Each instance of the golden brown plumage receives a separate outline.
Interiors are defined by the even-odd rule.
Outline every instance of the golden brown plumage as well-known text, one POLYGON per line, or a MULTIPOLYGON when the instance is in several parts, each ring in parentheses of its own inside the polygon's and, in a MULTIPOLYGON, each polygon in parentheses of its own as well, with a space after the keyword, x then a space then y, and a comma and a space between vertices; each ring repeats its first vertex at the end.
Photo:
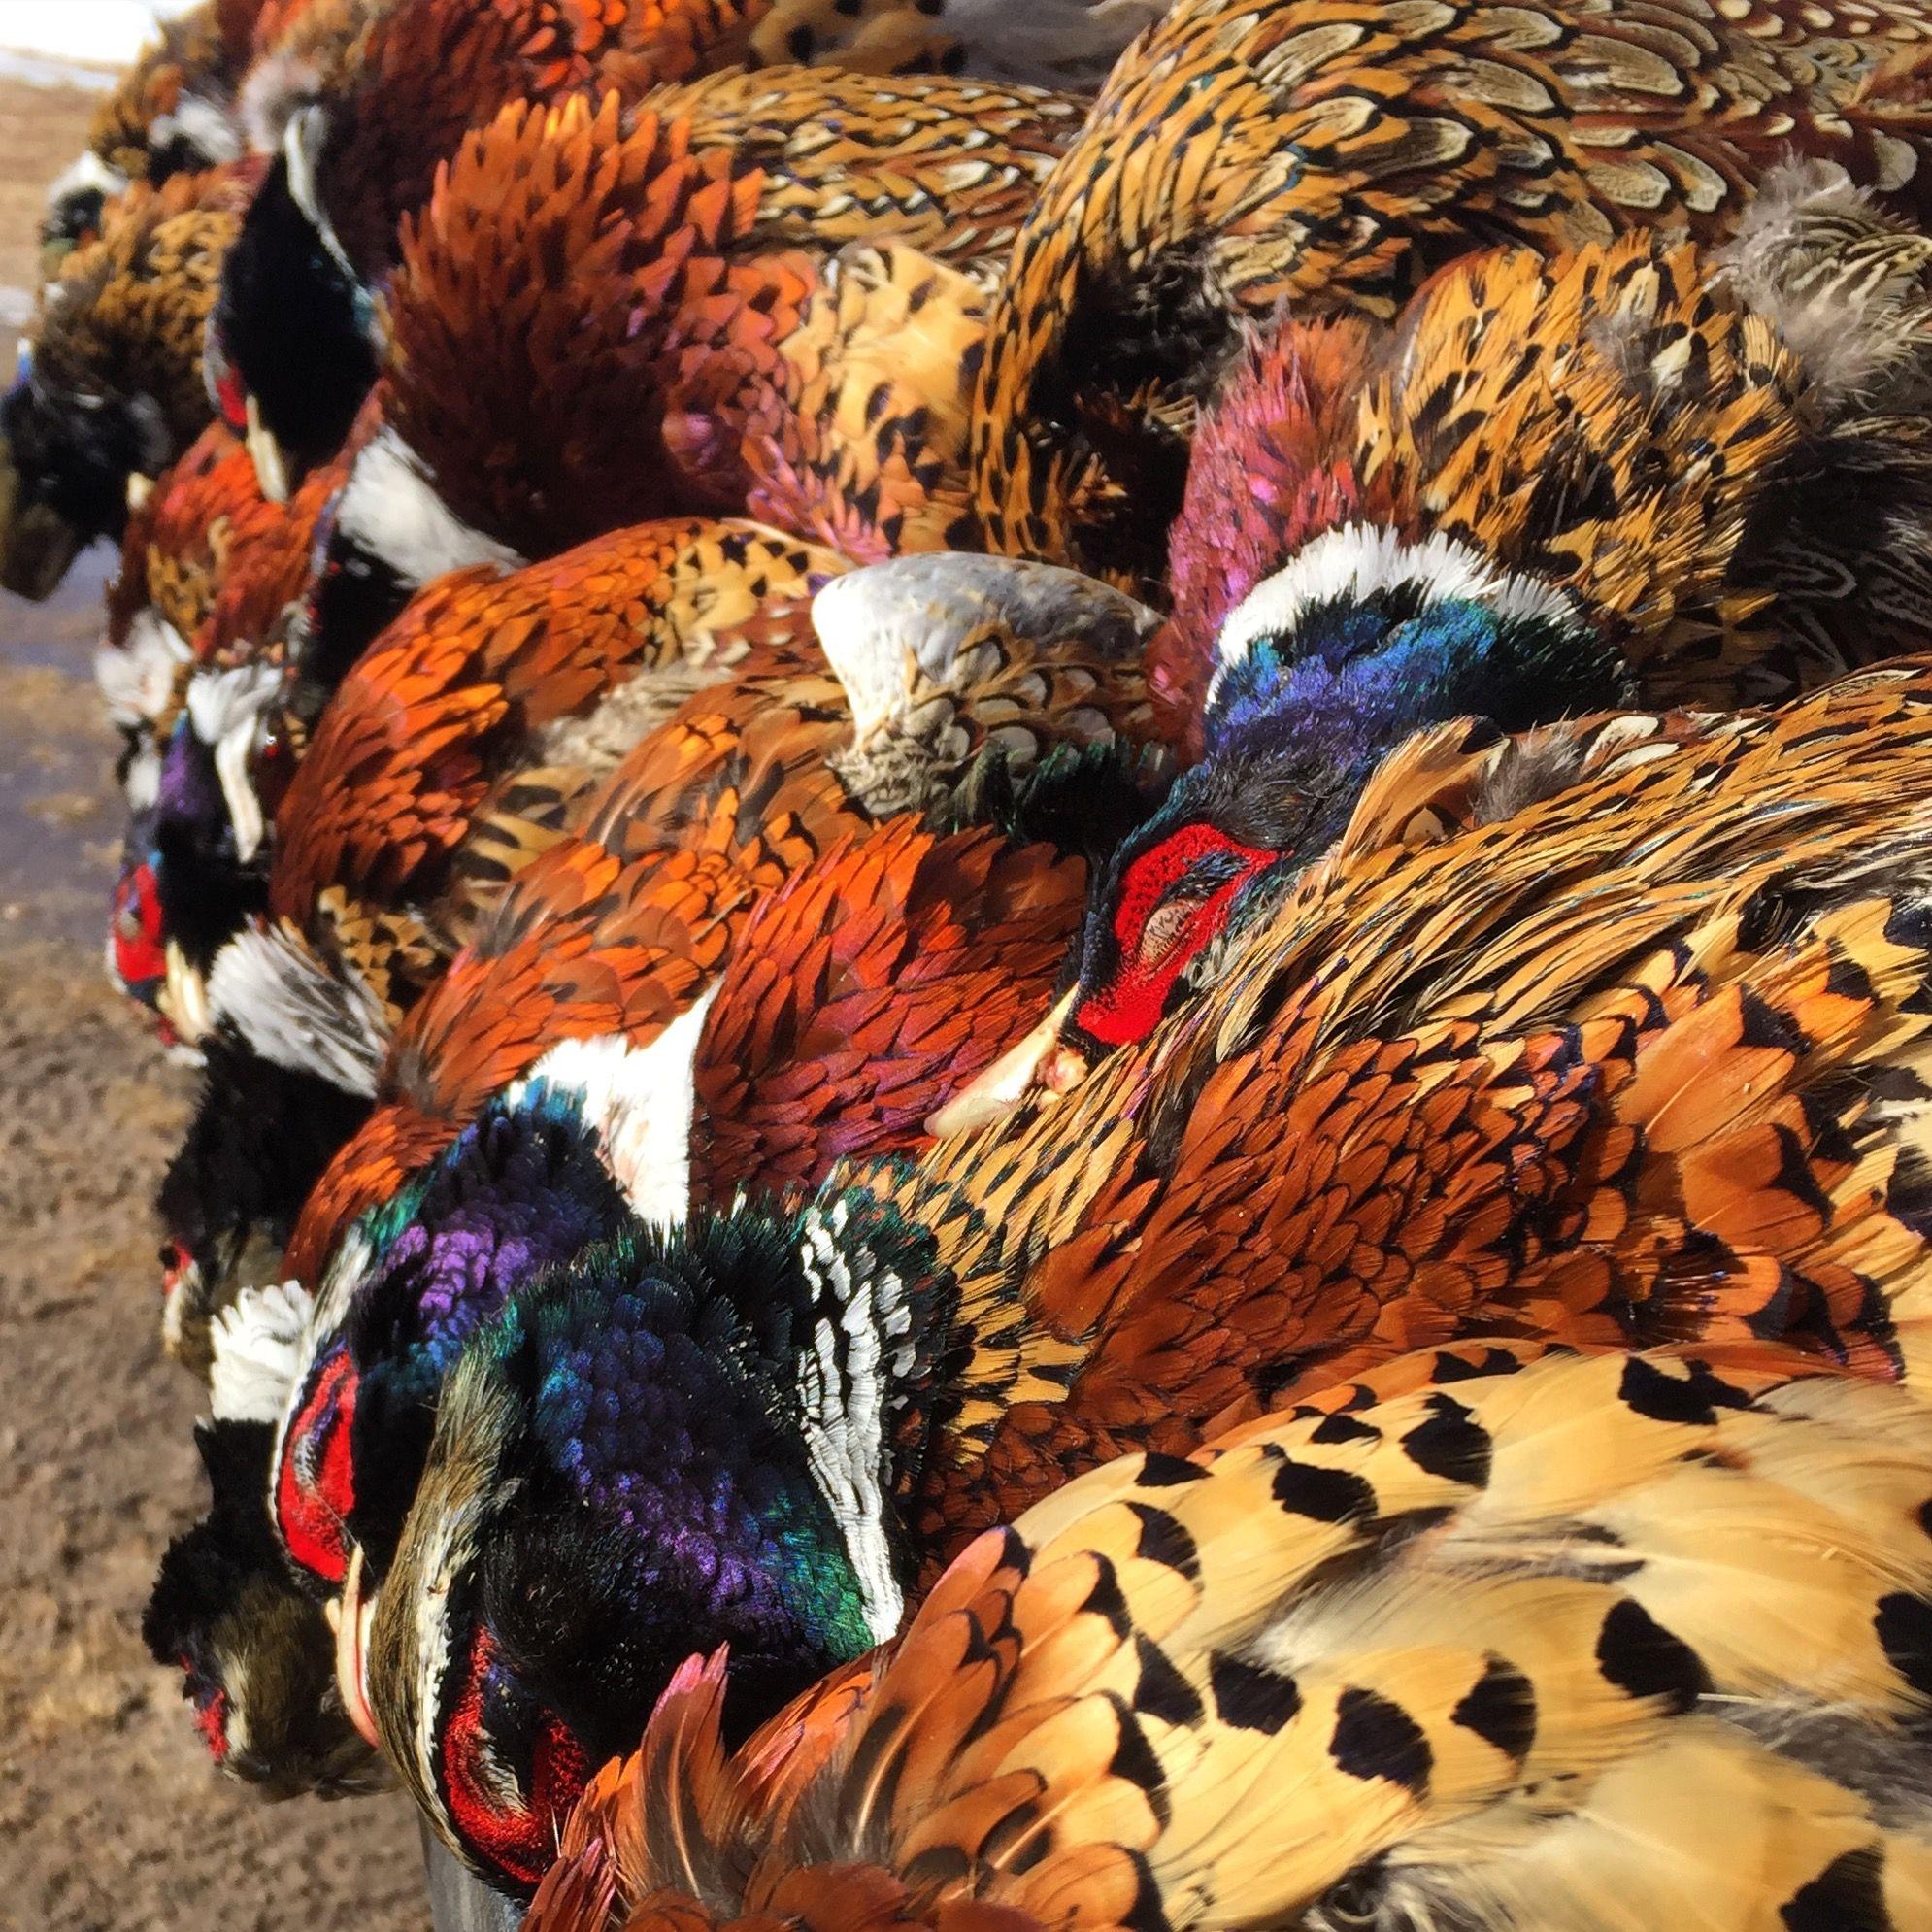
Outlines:
MULTIPOLYGON (((691 520, 637 526, 507 575, 483 565, 437 580, 363 655, 331 700, 280 808, 267 908, 273 930, 249 944, 311 954, 317 979, 339 979, 365 1018, 379 1012, 384 1024, 362 1041, 370 1065, 378 1064, 395 1024, 499 899, 510 879, 573 828, 623 752, 697 687, 720 681, 750 648, 746 633, 767 602, 794 600, 843 567, 838 558, 753 523, 691 520)), ((219 1010, 249 1039, 256 1019, 240 1002, 219 1010)))
POLYGON ((1729 706, 1779 701, 1873 658, 1927 643, 1924 589, 1932 534, 1932 480, 1920 400, 1932 372, 1932 308, 1918 280, 1930 256, 1922 240, 1871 218, 1850 190, 1828 185, 1791 213, 1751 223, 1734 261, 1749 264, 1754 307, 1736 300, 1731 261, 1636 237, 1548 262, 1520 250, 1474 257, 1436 278, 1388 330, 1359 320, 1286 325, 1233 382, 1224 404, 1203 428, 1171 549, 1176 619, 1198 702, 1225 619, 1249 591, 1326 531, 1363 522, 1413 546, 1442 536, 1563 592, 1621 651, 1648 703, 1729 706), (1877 291, 1866 304, 1838 289, 1814 295, 1768 258, 1781 241, 1797 250, 1815 222, 1866 217, 1859 255, 1834 255, 1840 273, 1858 265, 1877 291), (1802 309, 1814 302, 1835 314, 1831 346, 1807 338, 1802 309))
POLYGON ((1924 1760, 1932 1564, 1922 1506, 1932 1477, 1921 1399, 1765 1367, 1715 1372, 1695 1357, 1610 1353, 1450 1381, 1423 1356, 1421 1388, 1329 1416, 1300 1415, 1222 1437, 1191 1462, 1131 1456, 1092 1473, 963 1552, 895 1647, 725 1756, 718 1728, 725 1659, 692 1660, 660 1704, 637 1756, 605 1769, 578 1810, 527 1923, 532 1932, 693 1932, 715 1926, 1025 1932, 1028 1927, 1481 1925, 1501 1932, 1695 1923, 1719 1928, 1910 1926, 1932 1912, 1932 1829, 1924 1760))
POLYGON ((746 510, 804 536, 846 543, 856 561, 937 543, 961 507, 967 409, 983 296, 964 272, 995 260, 1078 114, 1062 97, 946 83, 869 80, 816 70, 776 70, 769 76, 714 78, 652 97, 648 111, 573 100, 545 114, 517 105, 464 141, 423 212, 405 226, 401 264, 387 297, 386 421, 460 520, 528 556, 648 516, 746 510))
POLYGON ((1546 0, 1526 10, 1471 0, 1412 0, 1378 11, 1340 0, 1183 0, 1117 63, 1087 123, 1028 219, 993 315, 975 405, 974 483, 978 529, 990 547, 1133 574, 1157 568, 1158 534, 1175 512, 1193 405, 1212 394, 1245 318, 1336 307, 1386 316, 1431 270, 1473 246, 1512 239, 1550 251, 1643 227, 1686 227, 1701 240, 1728 234, 1764 171, 1792 151, 1839 161, 1917 212, 1927 120, 1925 11, 1916 4, 1807 8, 1789 0, 1729 10, 1703 0, 1657 0, 1638 11, 1546 0), (1126 519, 1109 526, 1107 498, 1124 493, 1126 519))
POLYGON ((1836 170, 1817 164, 1782 178, 1748 216, 1735 243, 1714 253, 1637 235, 1549 260, 1526 250, 1480 251, 1438 273, 1388 325, 1363 316, 1283 321, 1237 368, 1195 437, 1183 505, 1169 541, 1170 619, 1149 650, 1149 678, 1167 737, 1196 759, 1153 816, 1120 844, 1090 906, 1062 1039, 1081 1057, 1144 1037, 1194 985, 1204 951, 1229 927, 1249 922, 1338 837, 1379 760, 1418 728, 1478 715, 1512 732, 1629 701, 1725 708, 1789 699, 1856 666, 1932 643, 1932 445, 1924 435, 1932 335, 1925 240, 1880 216, 1836 170))
POLYGON ((998 593, 1049 605, 1063 592, 1059 575, 967 558, 928 571, 912 559, 868 573, 821 624, 832 668, 809 639, 806 608, 774 600, 745 630, 758 645, 723 683, 693 695, 620 762, 573 837, 551 849, 514 878, 471 943, 398 1032, 376 1113, 319 1182, 287 1251, 290 1270, 313 1282, 344 1229, 451 1139, 484 1103, 560 1039, 622 1036, 641 1046, 693 1001, 720 965, 754 903, 844 839, 899 811, 934 809, 960 789, 983 751, 999 746, 1022 768, 1053 749, 1142 737, 1149 719, 1136 661, 1148 616, 1079 593, 1056 621, 1016 622, 998 593), (918 650, 918 677, 901 686, 896 676, 918 650))
POLYGON ((157 188, 136 183, 110 205, 100 233, 64 258, 58 279, 45 285, 26 336, 21 372, 0 410, 6 441, 0 537, 0 579, 20 594, 43 598, 57 584, 76 550, 96 537, 121 535, 130 476, 156 477, 190 445, 212 417, 201 370, 204 335, 217 296, 221 266, 261 171, 247 161, 169 179, 157 188))
POLYGON ((1707 1345, 1774 1337, 1870 1376, 1894 1376, 1917 1358, 1904 1323, 1923 1264, 1920 1203, 1926 1070, 1923 817, 1901 812, 1932 746, 1932 704, 1922 665, 1867 674, 1777 714, 1657 730, 1640 716, 1522 746, 1455 725, 1416 741, 1363 800, 1354 830, 1271 919, 1215 963, 1212 993, 1015 1130, 951 1139, 912 1172, 846 1170, 841 1178, 934 1234, 978 1348, 951 1446, 926 1462, 906 1500, 906 1521, 938 1549, 1038 1500, 1074 1470, 1135 1446, 1184 1451, 1211 1418, 1255 1412, 1413 1348, 1465 1334, 1597 1345, 1696 1338, 1707 1345))

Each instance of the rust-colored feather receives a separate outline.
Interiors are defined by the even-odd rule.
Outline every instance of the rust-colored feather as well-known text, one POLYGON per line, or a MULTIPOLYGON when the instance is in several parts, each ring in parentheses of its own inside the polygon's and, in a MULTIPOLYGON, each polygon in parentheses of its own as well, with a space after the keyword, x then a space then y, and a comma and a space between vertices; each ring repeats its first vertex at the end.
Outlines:
POLYGON ((1929 743, 1923 667, 1849 682, 1780 713, 1657 736, 1640 718, 1603 729, 1583 764, 1493 741, 1466 830, 1370 794, 1359 833, 1215 970, 1215 992, 1014 1130, 944 1142, 917 1171, 844 1169, 833 1184, 861 1185, 935 1234, 979 1344, 953 1449, 928 1466, 910 1518, 940 1549, 1039 1498, 1074 1469, 1134 1446, 1184 1451, 1210 1419, 1248 1414, 1411 1349, 1476 1334, 1587 1344, 1699 1338, 1744 1345, 1771 1336, 1868 1375, 1899 1376, 1918 1361, 1923 1073, 1922 824, 1894 802, 1915 794, 1929 743))

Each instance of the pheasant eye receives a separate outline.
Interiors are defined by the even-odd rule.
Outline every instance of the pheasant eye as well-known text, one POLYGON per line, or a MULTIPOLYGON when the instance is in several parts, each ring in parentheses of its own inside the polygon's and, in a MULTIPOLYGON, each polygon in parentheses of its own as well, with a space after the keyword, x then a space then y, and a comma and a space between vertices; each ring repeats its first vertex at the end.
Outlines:
POLYGON ((1200 909, 1200 899, 1190 895, 1169 899, 1149 917, 1143 928, 1137 951, 1138 959, 1145 964, 1156 963, 1184 937, 1200 909))

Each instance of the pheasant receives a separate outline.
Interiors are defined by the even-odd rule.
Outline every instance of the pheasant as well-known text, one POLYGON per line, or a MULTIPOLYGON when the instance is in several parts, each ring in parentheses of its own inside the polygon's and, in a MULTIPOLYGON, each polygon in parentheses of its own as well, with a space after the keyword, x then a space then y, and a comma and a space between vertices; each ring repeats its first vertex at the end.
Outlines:
POLYGON ((1727 709, 1785 699, 1873 659, 1932 644, 1932 471, 1920 426, 1932 347, 1931 245, 1880 219, 1844 182, 1808 171, 1756 210, 1733 252, 1714 262, 1636 237, 1549 263, 1521 250, 1476 256, 1436 278, 1389 329, 1363 319, 1285 326, 1249 362, 1202 428, 1172 551, 1173 617, 1150 650, 1150 679, 1168 735, 1205 755, 1116 854, 1093 898, 1066 1013, 1039 1035, 1062 1080, 1108 1049, 1141 1038, 1212 972, 1220 937, 1258 916, 1341 831, 1376 761, 1418 726, 1473 713, 1511 732, 1627 701, 1727 709))
POLYGON ((1335 850, 1226 961, 1215 991, 1016 1127, 945 1140, 921 1161, 844 1162, 817 1192, 603 1242, 524 1283, 473 1342, 438 1413, 416 1496, 385 1577, 348 1576, 341 1611, 345 1700, 372 1713, 387 1755, 443 1840, 497 1883, 525 1890, 591 1767, 626 1746, 688 1650, 731 1644, 736 1717, 748 1720, 888 1636, 970 1537, 1033 1506, 1085 1467, 1139 1449, 1179 1457, 1225 1428, 1408 1351, 1466 1336, 1592 1348, 1681 1342, 1713 1350, 1781 1343, 1823 1365, 1887 1381, 1919 1363, 1927 973, 1925 815, 1900 811, 1932 757, 1932 672, 1921 663, 1867 673, 1767 716, 1697 725, 1633 715, 1548 749, 1455 724, 1419 741, 1335 850), (1516 805, 1449 829, 1414 811, 1419 774, 1516 805))
POLYGON ((788 64, 748 83, 725 75, 724 87, 762 105, 762 124, 731 133, 768 157, 817 150, 826 164, 864 169, 901 139, 892 106, 879 116, 870 102, 928 98, 938 106, 917 145, 958 106, 968 111, 949 171, 929 152, 909 154, 903 174, 856 181, 850 204, 821 213, 830 225, 877 217, 883 201, 941 183, 942 202, 958 196, 964 231, 981 223, 973 206, 1007 168, 1001 151, 1014 98, 1030 97, 1058 131, 1043 160, 1077 129, 1080 108, 991 77, 1001 74, 1094 83, 1113 53, 1158 9, 1158 0, 1055 0, 1021 18, 981 0, 953 0, 954 33, 935 0, 631 0, 594 8, 547 0, 506 0, 483 10, 464 0, 405 0, 386 9, 306 91, 315 100, 286 117, 278 156, 238 250, 224 299, 220 336, 237 405, 251 397, 259 424, 294 465, 331 451, 376 366, 376 295, 398 263, 398 230, 429 203, 441 167, 453 164, 466 137, 516 103, 527 113, 585 107, 614 89, 635 104, 674 82, 688 100, 718 71, 742 60, 830 63, 809 75, 788 64), (851 66, 969 68, 983 77, 971 89, 936 75, 907 83, 881 76, 881 92, 839 71, 851 66))
MULTIPOLYGON (((1152 1452, 1109 1463, 962 1551, 892 1649, 790 1710, 728 1758, 719 1736, 725 1658, 692 1659, 675 1674, 634 1755, 596 1774, 525 1922, 529 1932, 693 1932, 712 1926, 1027 1928, 1479 1925, 1500 1932, 1663 1925, 1902 1927, 1932 1915, 1932 1823, 1922 1803, 1932 1556, 1920 1507, 1932 1475, 1920 1396, 1808 1376, 1797 1363, 1717 1367, 1692 1353, 1616 1353, 1480 1371, 1429 1353, 1419 1388, 1334 1414, 1294 1413, 1220 1436, 1189 1460, 1152 1452)), ((407 1705, 384 1719, 403 1749, 407 1705)))
MULTIPOLYGON (((832 866, 803 904, 829 917, 822 896, 849 876, 828 856, 843 839, 900 812, 948 816, 990 744, 1023 768, 1056 746, 1101 746, 1145 726, 1137 659, 1150 617, 1119 597, 1043 568, 961 558, 935 572, 911 559, 835 581, 815 606, 831 671, 795 635, 804 610, 767 612, 764 646, 724 684, 691 698, 621 763, 581 831, 516 876, 488 922, 400 1029, 375 1115, 316 1184, 287 1249, 286 1272, 322 1286, 323 1300, 280 1455, 282 1526, 295 1559, 330 1584, 341 1581, 350 1507, 308 1413, 333 1417, 339 1393, 327 1372, 354 1326, 349 1316, 386 1246, 435 1240, 436 1217, 394 1208, 446 1150, 513 1084, 533 1106, 510 1105, 507 1149, 520 1154, 519 1118, 550 1129, 546 1110, 582 1116, 562 1145, 612 1139, 628 1114, 626 1095, 692 1052, 699 994, 726 964, 756 902, 808 865, 832 866), (914 682, 886 694, 880 673, 906 637, 916 638, 925 660, 914 682), (1028 647, 1008 655, 1001 639, 1017 613, 1028 647)), ((959 886, 984 896, 985 916, 997 929, 1015 873, 996 867, 990 883, 967 870, 959 886)), ((606 1206, 617 1200, 605 1159, 584 1165, 606 1206)), ((1078 881, 1049 900, 1054 920, 1078 898, 1078 881)), ((810 952, 800 937, 790 970, 809 972, 810 952)), ((959 1065, 981 1066, 977 1043, 958 1049, 959 1065)), ((1044 989, 1052 974, 1041 964, 1027 982, 1044 989)))
MULTIPOLYGON (((748 964, 742 1000, 714 991, 716 1104, 732 1108, 728 1138, 702 1161, 756 1160, 775 1177, 852 1133, 906 1136, 945 1093, 920 1067, 984 1064, 984 1041, 960 1042, 951 1002, 1017 1017, 1026 1000, 963 977, 975 958, 1014 963, 1019 986, 1043 994, 1080 906, 1080 866, 990 856, 984 843, 929 857, 930 834, 838 856, 839 842, 882 816, 973 792, 989 744, 1018 763, 1146 725, 1137 664, 1151 616, 1044 566, 917 558, 851 574, 849 592, 820 596, 819 629, 855 689, 852 703, 802 643, 803 609, 763 613, 761 645, 722 685, 696 695, 622 762, 586 824, 519 872, 443 981, 406 1016, 372 1116, 316 1185, 289 1247, 285 1272, 323 1290, 295 1369, 279 1446, 279 1531, 301 1565, 332 1588, 347 1568, 346 1524, 382 1544, 381 1521, 406 1508, 419 1395, 433 1396, 439 1359, 538 1250, 567 1250, 587 1224, 631 1212, 580 1115, 620 1095, 675 1049, 692 1054, 690 1018, 660 1052, 653 1045, 705 989, 764 892, 810 865, 813 877, 758 916, 793 990, 790 1004, 748 964), (921 969, 935 977, 913 1032, 875 994, 881 982, 916 983, 921 969), (979 952, 956 953, 955 898, 983 908, 979 952), (840 1026, 866 1041, 899 1084, 835 1051, 840 1026), (399 1390, 389 1415, 357 1393, 366 1368, 399 1390), (877 929, 853 916, 857 892, 880 895, 877 929), (381 1454, 351 1455, 351 1427, 380 1436, 381 1454), (748 1090, 742 1070, 763 1066, 773 1075, 748 1090), (812 1133, 783 1120, 804 1105, 812 1133), (792 1031, 821 1006, 822 1028, 792 1031)), ((176 1599, 177 1629, 225 1628, 235 1585, 228 1582, 198 1608, 176 1599)), ((235 1549, 227 1577, 247 1577, 261 1558, 235 1549)), ((248 1683, 225 1683, 231 1708, 249 1697, 248 1683)))
POLYGON ((56 277, 67 251, 99 234, 107 205, 136 183, 154 187, 177 175, 217 167, 241 159, 246 142, 236 115, 236 91, 255 50, 256 35, 288 10, 275 0, 205 0, 202 4, 161 23, 156 37, 134 61, 93 115, 84 150, 50 186, 41 232, 45 280, 56 277))
POLYGON ((199 1422, 195 1439, 215 1498, 209 1516, 170 1544, 143 1622, 143 1638, 158 1663, 183 1673, 183 1688, 211 1757, 221 1771, 279 1797, 309 1790, 335 1795, 375 1788, 384 1782, 381 1764, 347 1717, 336 1691, 327 1627, 278 1558, 260 1501, 273 1434, 266 1420, 223 1417, 199 1422))
POLYGON ((1083 129, 1031 213, 995 303, 974 402, 974 511, 961 546, 1050 557, 1141 588, 1159 578, 1161 537, 1180 509, 1191 420, 1238 358, 1245 328, 1285 305, 1297 320, 1337 309, 1387 318, 1436 269, 1471 249, 1509 241, 1554 253, 1653 228, 1718 242, 1732 231, 1765 172, 1793 152, 1841 163, 1915 218, 1925 214, 1927 10, 1917 2, 1806 6, 1787 0, 1730 10, 1700 0, 1656 0, 1633 17, 1587 0, 1538 0, 1528 9, 1482 0, 1419 0, 1378 11, 1339 0, 1181 0, 1117 62, 1083 129))
POLYGON ((164 1183, 160 1208, 171 1239, 169 1305, 178 1352, 203 1353, 207 1320, 244 1282, 267 1278, 320 1170, 362 1120, 396 1025, 495 906, 511 877, 572 829, 622 750, 693 689, 727 674, 765 603, 797 598, 841 567, 838 559, 753 524, 690 521, 643 525, 507 576, 482 568, 439 581, 356 665, 321 718, 282 802, 263 916, 244 926, 240 907, 190 1001, 205 1013, 208 1070, 191 1135, 164 1183))
POLYGON ((219 268, 260 175, 252 161, 170 179, 157 188, 133 185, 105 211, 101 233, 65 258, 59 278, 45 286, 23 345, 18 375, 0 404, 5 461, 0 482, 0 584, 34 600, 50 595, 79 550, 96 538, 121 536, 130 478, 155 478, 188 448, 211 418, 201 369, 204 332, 217 293, 219 268))
MULTIPOLYGON (((961 269, 996 262, 1078 112, 1059 96, 788 70, 760 85, 731 75, 657 94, 650 111, 573 100, 547 112, 517 103, 463 140, 420 213, 407 223, 386 298, 381 430, 359 459, 342 514, 339 542, 407 588, 470 562, 538 557, 648 516, 745 511, 816 541, 831 539, 814 494, 794 506, 793 470, 839 472, 829 438, 852 438, 846 498, 877 535, 859 562, 914 547, 907 517, 923 516, 930 549, 963 508, 966 416, 984 297, 961 269), (879 244, 879 251, 837 258, 847 243, 879 244)), ((258 449, 272 474, 290 472, 340 434, 340 412, 283 463, 259 418, 272 400, 250 377, 258 449)), ((282 361, 309 408, 323 396, 309 356, 282 361)))
POLYGON ((110 590, 107 639, 95 666, 110 718, 124 737, 120 770, 132 816, 111 919, 110 964, 118 983, 158 1012, 164 1033, 201 1047, 208 1031, 205 976, 220 947, 247 915, 264 905, 261 834, 289 780, 307 729, 307 714, 289 698, 295 640, 304 632, 312 555, 344 478, 336 465, 316 471, 286 504, 261 496, 250 460, 224 429, 213 425, 133 514, 118 574, 110 590))

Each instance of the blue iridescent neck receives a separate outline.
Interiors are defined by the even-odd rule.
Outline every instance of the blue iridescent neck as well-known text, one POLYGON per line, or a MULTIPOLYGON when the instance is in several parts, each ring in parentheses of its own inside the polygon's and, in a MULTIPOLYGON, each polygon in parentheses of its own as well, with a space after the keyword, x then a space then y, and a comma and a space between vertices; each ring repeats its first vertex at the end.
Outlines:
POLYGON ((1417 729, 1463 716, 1484 716, 1510 732, 1628 700, 1630 680, 1620 655, 1583 623, 1553 612, 1507 616, 1490 602, 1468 597, 1431 597, 1425 584, 1411 583, 1362 596, 1340 595, 1300 613, 1291 633, 1259 636, 1220 674, 1206 721, 1208 755, 1272 739, 1293 749, 1298 762, 1316 762, 1337 771, 1363 772, 1417 729))
POLYGON ((625 1225, 630 1210, 602 1159, 598 1136, 583 1121, 578 1095, 539 1083, 513 1105, 496 1102, 426 1171, 370 1216, 366 1226, 375 1260, 350 1320, 364 1374, 389 1372, 413 1385, 433 1386, 479 1325, 496 1314, 521 1282, 625 1225))

